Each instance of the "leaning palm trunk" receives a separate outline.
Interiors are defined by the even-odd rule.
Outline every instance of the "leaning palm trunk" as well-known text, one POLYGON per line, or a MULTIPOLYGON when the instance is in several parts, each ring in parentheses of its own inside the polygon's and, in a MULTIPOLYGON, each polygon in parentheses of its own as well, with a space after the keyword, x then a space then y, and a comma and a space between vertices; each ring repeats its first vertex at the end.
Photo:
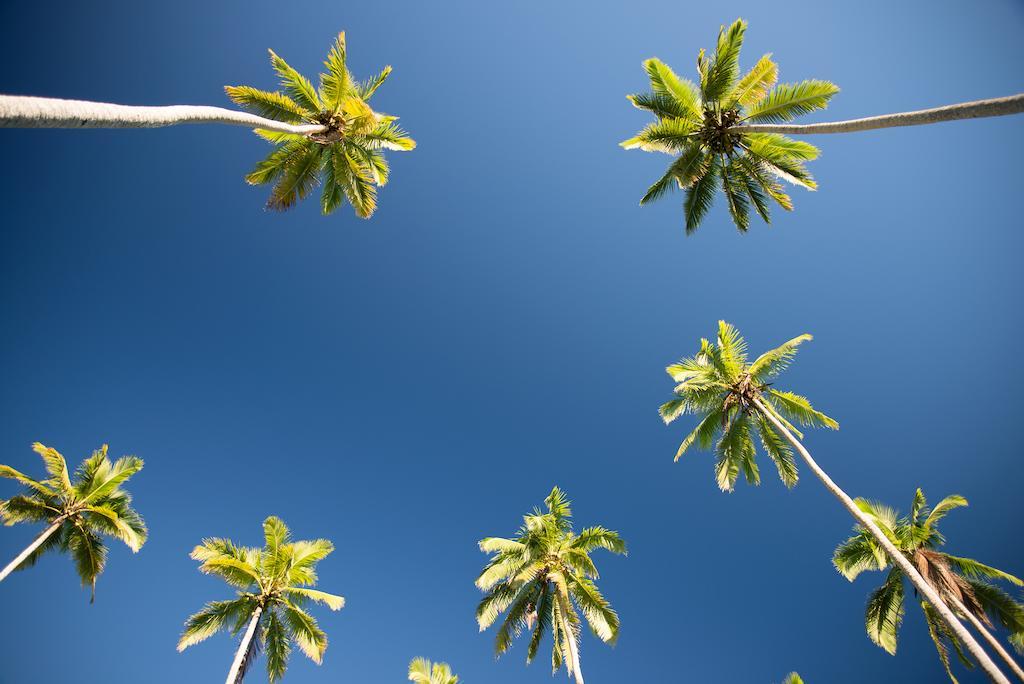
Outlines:
POLYGON ((961 623, 935 590, 920 574, 909 560, 896 547, 871 519, 860 510, 853 501, 820 467, 801 443, 760 399, 754 398, 754 404, 758 410, 773 426, 800 454, 808 466, 825 486, 844 506, 859 524, 867 530, 883 548, 890 559, 907 577, 918 591, 929 601, 960 641, 964 643, 970 653, 992 681, 1001 684, 1009 684, 1009 681, 967 629, 961 623))
POLYGON ((253 638, 263 609, 262 606, 257 606, 253 613, 245 633, 237 651, 226 680, 225 684, 238 684, 243 666, 249 650, 250 644, 253 638))
POLYGON ((40 534, 36 538, 31 544, 22 551, 19 555, 0 571, 0 581, 2 581, 12 572, 16 569, 35 551, 54 533, 59 529, 64 520, 63 516, 56 520, 40 534))
POLYGON ((998 654, 1013 672, 1017 678, 1024 682, 1024 671, 1020 666, 978 618, 969 610, 954 596, 950 596, 949 599, 955 609, 965 616, 988 643, 998 654))
POLYGON ((795 124, 755 124, 738 126, 730 130, 747 133, 816 134, 857 132, 885 128, 929 124, 965 119, 1010 115, 1024 112, 1024 93, 1006 97, 975 101, 927 109, 835 122, 799 125, 795 124))
POLYGON ((243 112, 209 106, 178 105, 164 106, 132 106, 85 101, 23 96, 0 95, 0 128, 151 128, 182 124, 216 123, 241 126, 294 134, 308 134, 323 131, 324 127, 318 124, 294 125, 243 112))

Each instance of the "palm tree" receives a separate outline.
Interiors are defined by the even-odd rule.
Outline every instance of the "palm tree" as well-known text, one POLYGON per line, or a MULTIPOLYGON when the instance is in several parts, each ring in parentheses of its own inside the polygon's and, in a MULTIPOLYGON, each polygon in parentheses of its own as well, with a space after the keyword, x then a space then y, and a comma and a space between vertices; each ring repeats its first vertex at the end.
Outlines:
POLYGON ((247 86, 229 86, 225 89, 232 101, 261 115, 293 124, 315 123, 324 127, 319 132, 305 134, 256 130, 258 134, 276 144, 276 148, 245 179, 252 184, 274 184, 267 207, 276 210, 288 209, 322 183, 321 206, 323 214, 329 214, 348 200, 359 217, 368 218, 376 209, 376 187, 384 185, 389 178, 389 168, 382 150, 412 150, 416 143, 395 123, 396 117, 378 114, 366 103, 391 73, 391 66, 365 81, 356 81, 347 69, 345 35, 340 33, 329 53, 318 89, 271 50, 271 62, 285 92, 266 92, 247 86))
POLYGON ((804 684, 803 680, 799 674, 795 672, 792 672, 787 675, 782 684, 804 684))
POLYGON ((270 516, 263 523, 265 542, 263 549, 237 546, 228 539, 214 538, 206 539, 192 551, 191 557, 201 563, 199 570, 206 574, 216 575, 238 590, 235 599, 210 602, 188 619, 177 647, 179 652, 225 628, 233 635, 245 629, 225 684, 241 682, 257 651, 265 649, 269 679, 272 683, 283 677, 293 644, 318 665, 321 661, 329 640, 315 619, 303 609, 310 601, 324 604, 336 612, 345 605, 345 598, 310 588, 317 583, 316 564, 333 551, 333 545, 328 540, 292 541, 289 530, 279 518, 270 516))
POLYGON ((800 115, 824 108, 839 88, 827 81, 809 80, 796 84, 776 84, 778 68, 767 53, 740 79, 739 56, 747 23, 739 19, 728 28, 721 28, 713 58, 707 58, 703 49, 697 55, 699 85, 679 77, 657 57, 643 62, 651 84, 651 92, 627 96, 636 107, 653 113, 658 119, 621 146, 665 153, 678 157, 665 174, 648 189, 640 205, 664 196, 675 187, 687 190, 684 206, 687 234, 696 230, 711 205, 718 186, 722 188, 733 221, 741 232, 748 230, 751 205, 765 222, 770 222, 769 199, 790 211, 793 203, 774 179, 778 178, 814 191, 817 186, 803 164, 818 157, 818 149, 807 143, 786 138, 783 134, 838 133, 1021 113, 1024 109, 1024 94, 910 112, 831 123, 797 125, 786 123, 800 115))
POLYGON ((408 673, 408 680, 420 684, 458 684, 459 680, 458 676, 453 674, 450 667, 447 663, 434 663, 424 658, 415 658, 410 663, 408 673))
POLYGON ((14 570, 30 567, 46 552, 55 549, 71 554, 83 585, 91 586, 91 603, 95 598, 95 585, 106 564, 107 549, 102 539, 104 535, 120 539, 135 553, 147 540, 147 528, 141 516, 131 506, 132 496, 120 486, 143 467, 143 461, 135 456, 125 456, 111 463, 107 455, 108 448, 105 444, 80 464, 72 477, 63 456, 56 450, 37 442, 31 448, 41 456, 50 478, 35 480, 6 465, 0 465, 0 476, 18 481, 25 487, 22 493, 0 502, 0 518, 8 526, 21 522, 46 523, 46 528, 19 555, 0 571, 0 582, 14 570))
MULTIPOLYGON (((999 588, 985 580, 1002 580, 1023 587, 1022 579, 972 559, 954 556, 938 550, 946 541, 938 529, 938 523, 950 510, 967 505, 967 500, 959 495, 947 496, 931 510, 920 488, 914 496, 910 517, 902 517, 891 507, 858 498, 856 504, 918 570, 948 605, 952 605, 960 616, 967 618, 1020 679, 1024 682, 1024 672, 989 631, 993 617, 1014 635, 1024 635, 1024 607, 999 588)), ((871 593, 867 604, 865 622, 868 635, 873 642, 891 654, 896 652, 898 631, 904 611, 903 573, 899 567, 892 567, 881 587, 871 593)), ((833 562, 838 571, 851 581, 865 570, 884 570, 889 567, 889 560, 872 535, 858 525, 853 536, 835 549, 833 562)), ((926 623, 943 665, 952 680, 957 682, 950 669, 949 653, 944 641, 948 641, 963 662, 969 666, 956 635, 950 632, 928 603, 920 601, 926 623)))
POLYGON ((747 363, 747 344, 734 326, 720 320, 716 343, 702 339, 697 355, 669 366, 666 370, 676 383, 675 398, 660 406, 660 414, 667 424, 687 413, 701 416, 700 422, 683 441, 676 454, 676 461, 694 444, 703 449, 714 449, 717 456, 715 469, 718 486, 725 491, 732 491, 741 471, 750 484, 759 484, 760 477, 756 459, 755 432, 786 486, 796 485, 797 469, 793 454, 794 448, 815 475, 877 542, 882 549, 932 605, 941 618, 968 649, 993 681, 1007 684, 1006 678, 931 586, 881 530, 821 468, 802 444, 803 434, 794 426, 839 428, 837 422, 814 408, 805 397, 776 388, 771 381, 791 363, 802 343, 813 338, 805 333, 747 363))
POLYGON ((324 185, 321 205, 324 215, 332 212, 348 199, 360 217, 370 217, 376 208, 376 187, 386 184, 390 172, 382 150, 411 150, 416 144, 395 124, 396 117, 375 113, 366 102, 391 73, 390 65, 366 81, 356 81, 346 67, 345 36, 341 32, 330 50, 318 89, 271 50, 271 61, 285 92, 269 92, 246 86, 226 86, 228 97, 253 113, 206 106, 177 105, 161 107, 141 107, 82 101, 20 96, 0 95, 0 127, 31 128, 146 128, 195 123, 217 123, 250 127, 278 147, 245 178, 252 184, 275 183, 268 205, 269 209, 285 210, 309 194, 319 181, 324 185))
POLYGON ((494 554, 475 582, 477 587, 486 592, 477 609, 476 616, 481 632, 491 626, 502 612, 508 611, 495 637, 495 653, 499 656, 510 649, 513 639, 525 631, 532 631, 527 653, 527 664, 534 659, 546 630, 550 629, 553 637, 552 670, 556 673, 564 661, 568 673, 579 684, 584 682, 580 666, 579 645, 581 630, 580 611, 596 637, 607 643, 614 643, 619 633, 619 617, 593 581, 598 578, 598 572, 590 557, 592 550, 603 548, 617 554, 626 555, 625 543, 616 532, 597 526, 584 529, 577 536, 573 531, 570 503, 559 488, 555 487, 545 500, 546 513, 537 508, 523 519, 523 524, 513 539, 489 537, 478 542, 482 552, 494 554))

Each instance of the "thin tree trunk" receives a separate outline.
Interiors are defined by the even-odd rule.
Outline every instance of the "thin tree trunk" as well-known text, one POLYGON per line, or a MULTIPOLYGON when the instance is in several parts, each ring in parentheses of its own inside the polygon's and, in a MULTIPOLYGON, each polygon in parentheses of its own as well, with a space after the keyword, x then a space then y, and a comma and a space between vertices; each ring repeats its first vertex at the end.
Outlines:
POLYGON ((576 684, 584 684, 576 641, 575 635, 571 628, 566 611, 562 611, 563 630, 567 637, 567 642, 571 658, 571 665, 575 679, 576 684))
POLYGON ((802 444, 763 403, 761 399, 755 397, 754 404, 764 417, 778 430, 800 454, 808 466, 831 493, 838 499, 860 525, 866 529, 882 547, 891 560, 907 577, 914 586, 933 606, 952 631, 966 646, 968 650, 991 680, 1000 684, 1009 684, 1009 681, 972 635, 956 617, 950 609, 942 600, 936 591, 920 574, 909 560, 895 546, 870 518, 859 509, 854 502, 821 468, 802 444))
POLYGON ((0 128, 151 128, 182 124, 216 123, 243 126, 287 133, 304 134, 320 132, 325 128, 317 124, 295 125, 269 119, 252 114, 218 107, 185 105, 157 106, 132 106, 86 101, 22 96, 0 95, 0 128))
POLYGON ((1013 672, 1017 678, 1024 682, 1024 671, 1020 666, 1005 649, 994 635, 991 634, 977 616, 970 611, 954 596, 949 596, 950 600, 956 609, 967 618, 981 635, 1006 663, 1013 672))
POLYGON ((731 128, 730 132, 800 134, 819 134, 855 132, 886 128, 937 123, 965 119, 1010 115, 1024 112, 1024 93, 1011 96, 956 104, 927 109, 836 122, 809 124, 744 124, 731 128))
POLYGON ((225 684, 236 684, 239 678, 239 674, 242 669, 250 644, 254 636, 257 625, 263 609, 262 606, 257 606, 253 613, 245 633, 234 658, 232 665, 226 680, 225 684))
POLYGON ((19 566, 54 533, 58 530, 64 520, 63 515, 52 523, 41 533, 37 536, 33 542, 5 567, 0 572, 0 581, 2 581, 19 566))

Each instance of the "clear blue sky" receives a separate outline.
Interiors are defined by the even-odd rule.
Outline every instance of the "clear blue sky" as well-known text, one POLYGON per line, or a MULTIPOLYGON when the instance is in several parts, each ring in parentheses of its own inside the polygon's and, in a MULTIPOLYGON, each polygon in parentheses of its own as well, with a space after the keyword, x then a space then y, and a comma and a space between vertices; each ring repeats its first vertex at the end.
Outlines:
MULTIPOLYGON (((957 491, 972 502, 945 522, 950 551, 1023 573, 1020 422, 1024 374, 1015 356, 1023 326, 1020 194, 1024 118, 1009 118, 819 138, 818 193, 793 190, 797 211, 738 236, 719 201, 697 236, 684 239, 680 196, 641 209, 636 203, 668 158, 617 147, 649 120, 623 97, 646 86, 641 60, 657 55, 689 76, 698 48, 712 46, 719 25, 742 16, 751 22, 741 65, 773 51, 785 81, 828 77, 843 88, 828 111, 807 121, 863 116, 1020 92, 1024 5, 1007 0, 976 3, 649 3, 611 8, 588 3, 279 3, 233 2, 6 4, 0 6, 1 92, 151 104, 227 104, 223 84, 274 85, 265 50, 270 46, 305 73, 315 73, 336 31, 348 31, 351 67, 362 78, 389 62, 396 70, 373 104, 398 116, 420 144, 415 153, 392 154, 393 175, 374 220, 361 222, 347 209, 324 219, 312 201, 285 215, 264 212, 265 191, 241 180, 267 146, 242 128, 192 126, 148 131, 1 131, 0 336, 0 460, 37 474, 41 467, 28 445, 39 439, 77 462, 103 442, 147 461, 131 486, 152 538, 137 557, 116 545, 91 607, 68 559, 55 556, 0 585, 0 680, 6 684, 220 681, 235 645, 223 634, 180 655, 173 649, 184 618, 208 600, 231 596, 227 585, 198 573, 187 552, 206 534, 256 545, 264 516, 279 514, 300 538, 329 536, 338 550, 321 565, 321 587, 349 598, 341 613, 317 612, 331 640, 322 668, 294 654, 286 682, 399 682, 414 655, 449 661, 467 684, 551 681, 546 656, 527 669, 523 642, 495 663, 491 634, 476 630, 474 578, 485 560, 474 543, 486 535, 508 535, 557 482, 572 497, 579 522, 617 528, 631 545, 628 559, 596 554, 603 589, 622 616, 622 637, 613 650, 588 635, 581 650, 588 682, 775 682, 796 668, 812 683, 943 681, 917 608, 908 611, 897 658, 873 646, 863 632, 863 603, 880 574, 848 583, 830 567, 830 551, 850 530, 850 518, 808 473, 793 492, 773 478, 728 496, 717 492, 708 453, 671 459, 690 422, 663 427, 655 411, 673 387, 662 371, 725 318, 739 326, 757 351, 806 331, 816 334, 784 381, 841 421, 841 432, 810 434, 808 446, 847 491, 905 507, 919 484, 933 500, 957 491)), ((12 557, 37 531, 22 526, 0 529, 0 557, 12 557)))

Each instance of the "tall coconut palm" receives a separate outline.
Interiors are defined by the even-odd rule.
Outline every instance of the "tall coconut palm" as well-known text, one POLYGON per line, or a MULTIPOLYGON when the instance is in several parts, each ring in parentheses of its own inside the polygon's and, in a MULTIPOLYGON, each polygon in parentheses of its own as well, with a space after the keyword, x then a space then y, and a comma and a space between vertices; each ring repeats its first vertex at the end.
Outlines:
POLYGON ((605 643, 615 643, 620 627, 619 617, 594 583, 599 574, 589 554, 596 549, 603 548, 617 554, 626 555, 625 543, 616 532, 597 526, 584 529, 578 535, 573 532, 570 503, 560 489, 555 487, 545 500, 546 512, 538 509, 523 517, 523 525, 512 539, 489 537, 478 542, 482 552, 494 554, 477 579, 476 586, 486 592, 477 609, 476 616, 481 632, 492 625, 503 611, 507 613, 495 637, 495 652, 499 657, 511 647, 513 639, 525 631, 532 632, 527 651, 527 664, 532 661, 546 632, 552 632, 552 671, 557 672, 564 662, 568 673, 579 684, 584 682, 580 666, 579 643, 581 632, 580 612, 595 635, 605 643))
POLYGON ((320 75, 319 89, 270 50, 271 62, 285 92, 269 92, 246 86, 226 86, 228 97, 253 113, 203 106, 136 107, 104 103, 20 96, 0 95, 0 127, 39 128, 148 128, 191 123, 216 123, 246 126, 276 145, 276 149, 245 178, 252 184, 275 184, 267 207, 277 210, 290 208, 322 182, 321 207, 324 214, 329 214, 348 200, 360 217, 370 217, 376 208, 376 187, 386 184, 390 171, 382 150, 412 150, 416 143, 397 126, 395 117, 374 112, 367 102, 392 71, 390 65, 366 81, 357 81, 347 69, 344 32, 338 36, 325 62, 326 72, 320 75))
POLYGON ((226 679, 227 684, 240 683, 259 649, 265 651, 270 682, 283 678, 293 644, 319 665, 329 642, 316 620, 305 609, 310 602, 322 603, 336 612, 344 606, 345 598, 311 588, 317 583, 316 564, 333 551, 333 545, 328 540, 292 541, 289 530, 281 520, 272 516, 263 522, 265 544, 263 549, 237 546, 230 539, 207 538, 191 552, 191 557, 201 563, 199 571, 219 577, 237 590, 236 599, 210 602, 188 619, 177 647, 179 652, 226 628, 233 635, 245 630, 226 679))
POLYGON ((105 444, 79 465, 74 474, 70 474, 64 457, 56 450, 36 442, 32 448, 42 459, 49 477, 38 481, 6 465, 0 465, 0 477, 13 479, 25 486, 21 493, 0 502, 0 517, 7 526, 22 522, 46 523, 45 529, 0 572, 0 582, 14 570, 31 567, 45 552, 59 550, 70 554, 83 585, 91 586, 91 603, 95 598, 96 581, 106 565, 107 549, 101 537, 109 536, 123 541, 133 552, 137 552, 147 540, 147 529, 143 519, 131 506, 132 496, 121 487, 130 477, 142 469, 143 461, 135 456, 125 456, 111 463, 107 455, 108 448, 105 444))
POLYGON ((321 207, 324 214, 329 214, 348 200, 359 217, 368 218, 377 209, 376 188, 387 183, 390 171, 382 150, 412 150, 416 143, 395 123, 396 117, 380 114, 370 108, 368 101, 391 73, 390 65, 366 81, 356 81, 346 66, 346 41, 343 33, 338 36, 327 58, 318 88, 271 51, 272 65, 285 92, 266 92, 247 86, 228 86, 226 90, 232 101, 261 115, 293 124, 314 123, 324 127, 319 132, 305 134, 256 130, 258 134, 275 144, 276 148, 245 179, 252 184, 274 184, 267 207, 276 210, 288 209, 307 196, 318 184, 322 184, 321 207))
MULTIPOLYGON (((954 556, 938 550, 946 541, 937 524, 950 510, 967 505, 967 499, 957 495, 947 496, 933 508, 929 508, 922 490, 917 489, 909 517, 901 517, 896 510, 882 504, 858 498, 856 504, 912 563, 948 605, 969 621, 1023 682, 1024 672, 990 631, 994 620, 1009 630, 1012 635, 1024 634, 1024 607, 988 580, 1007 581, 1019 587, 1024 585, 1020 578, 972 559, 954 556)), ((892 567, 881 587, 871 593, 866 607, 865 624, 869 638, 892 655, 896 652, 898 631, 904 612, 903 571, 898 567, 892 567)), ((833 564, 851 582, 865 570, 884 570, 890 567, 889 560, 872 535, 860 526, 856 526, 852 537, 837 547, 833 556, 833 564)), ((962 661, 970 665, 955 634, 950 632, 928 603, 920 601, 925 620, 943 666, 953 681, 948 649, 944 642, 951 644, 962 661)))
POLYGON ((819 150, 808 143, 787 138, 782 134, 839 133, 1024 112, 1024 94, 924 110, 842 122, 801 125, 787 124, 796 117, 825 107, 838 88, 828 81, 809 80, 796 84, 777 84, 778 68, 767 53, 741 78, 738 61, 747 23, 739 19, 727 28, 721 28, 713 57, 707 58, 703 49, 697 55, 698 84, 680 77, 657 57, 643 62, 651 85, 651 92, 627 96, 636 107, 653 113, 658 120, 622 144, 625 148, 661 152, 677 157, 664 175, 649 188, 639 204, 659 199, 675 188, 687 190, 684 205, 687 234, 697 229, 709 209, 719 186, 725 195, 732 220, 741 232, 748 230, 751 207, 768 223, 770 199, 786 210, 792 210, 792 201, 775 179, 814 190, 817 186, 803 164, 818 157, 819 150))
POLYGON ((802 343, 813 338, 804 333, 748 363, 746 343, 735 327, 720 320, 716 343, 702 339, 697 355, 669 366, 666 370, 676 383, 675 397, 660 407, 660 414, 667 424, 686 414, 700 415, 700 422, 683 441, 676 454, 677 460, 694 444, 703 449, 713 449, 717 455, 715 469, 718 486, 725 491, 732 491, 741 471, 748 483, 757 484, 761 480, 756 459, 755 435, 774 463, 783 482, 788 486, 796 485, 798 473, 792 450, 799 453, 805 463, 828 490, 872 536, 894 564, 899 567, 994 681, 1007 684, 1007 679, 931 586, 885 534, 825 472, 802 444, 803 435, 796 426, 838 428, 838 422, 814 408, 805 397, 777 388, 771 381, 789 366, 802 343))
POLYGON ((458 684, 459 680, 458 676, 453 674, 450 667, 447 663, 434 663, 424 658, 415 658, 410 663, 408 673, 408 680, 420 684, 458 684))

